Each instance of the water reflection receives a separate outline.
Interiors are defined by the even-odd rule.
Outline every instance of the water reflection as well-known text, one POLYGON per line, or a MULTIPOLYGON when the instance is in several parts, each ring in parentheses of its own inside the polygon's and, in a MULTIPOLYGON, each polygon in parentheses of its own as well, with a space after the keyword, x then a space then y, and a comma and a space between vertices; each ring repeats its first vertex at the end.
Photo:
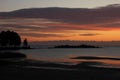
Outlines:
MULTIPOLYGON (((120 48, 101 48, 99 49, 42 49, 26 50, 21 50, 19 51, 27 55, 29 59, 33 59, 43 61, 55 62, 70 64, 78 64, 82 62, 97 62, 104 63, 98 66, 107 66, 118 67, 120 68, 120 59, 119 61, 120 53, 119 55, 120 51, 120 48), (71 59, 71 57, 78 57, 81 56, 91 56, 93 58, 95 55, 96 57, 96 59, 71 59), (106 57, 106 59, 100 58, 102 59, 97 59, 98 57, 102 57, 100 56, 105 57, 106 57)), ((95 65, 97 66, 99 65, 95 65)))

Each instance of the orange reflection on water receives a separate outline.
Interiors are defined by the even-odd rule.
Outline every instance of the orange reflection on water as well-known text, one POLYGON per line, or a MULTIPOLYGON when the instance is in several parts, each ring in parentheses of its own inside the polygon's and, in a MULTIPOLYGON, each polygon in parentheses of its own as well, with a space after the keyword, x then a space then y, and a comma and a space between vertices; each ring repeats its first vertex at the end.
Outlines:
POLYGON ((107 65, 115 67, 119 67, 120 69, 120 60, 109 60, 105 59, 107 60, 103 59, 90 60, 82 59, 69 59, 72 57, 66 58, 56 58, 42 57, 35 57, 31 55, 28 55, 28 58, 31 59, 41 61, 51 62, 62 63, 69 63, 73 65, 79 64, 83 62, 94 62, 92 63, 96 62, 104 64, 102 65, 107 65))

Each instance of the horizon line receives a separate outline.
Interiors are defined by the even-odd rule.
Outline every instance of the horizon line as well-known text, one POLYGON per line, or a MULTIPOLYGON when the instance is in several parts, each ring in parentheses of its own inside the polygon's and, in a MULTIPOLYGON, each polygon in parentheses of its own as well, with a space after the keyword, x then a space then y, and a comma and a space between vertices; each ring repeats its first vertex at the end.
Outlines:
POLYGON ((61 41, 73 41, 86 42, 120 42, 120 40, 116 40, 106 41, 102 40, 98 41, 92 40, 49 40, 47 41, 30 41, 30 43, 33 42, 48 42, 61 41))

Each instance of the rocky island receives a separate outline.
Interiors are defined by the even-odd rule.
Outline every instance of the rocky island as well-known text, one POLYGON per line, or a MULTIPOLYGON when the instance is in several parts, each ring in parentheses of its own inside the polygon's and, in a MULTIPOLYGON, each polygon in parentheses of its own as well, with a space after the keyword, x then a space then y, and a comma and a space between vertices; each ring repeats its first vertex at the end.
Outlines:
POLYGON ((87 45, 84 44, 80 45, 60 45, 53 47, 56 48, 99 48, 101 47, 91 45, 87 45))

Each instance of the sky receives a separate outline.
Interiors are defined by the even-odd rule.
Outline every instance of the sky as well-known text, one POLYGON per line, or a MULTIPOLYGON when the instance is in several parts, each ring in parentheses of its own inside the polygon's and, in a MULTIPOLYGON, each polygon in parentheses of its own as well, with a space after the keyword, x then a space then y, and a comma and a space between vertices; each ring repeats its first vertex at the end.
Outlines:
POLYGON ((36 8, 45 7, 62 7, 77 8, 92 8, 96 7, 103 6, 110 4, 120 4, 120 0, 0 0, 0 11, 9 11, 25 8, 31 8, 35 7, 33 8, 38 7, 36 8))
POLYGON ((89 9, 84 12, 80 12, 82 13, 72 11, 71 14, 66 14, 64 11, 59 13, 57 16, 58 13, 52 13, 54 14, 53 17, 48 13, 49 14, 44 14, 48 16, 43 17, 41 13, 42 19, 41 17, 37 18, 36 17, 28 18, 27 18, 23 16, 19 17, 7 18, 6 19, 0 18, 0 30, 12 30, 17 32, 21 35, 22 39, 23 39, 27 38, 30 42, 37 41, 42 41, 61 40, 71 40, 94 41, 119 41, 120 39, 120 17, 118 13, 120 13, 120 7, 119 9, 117 8, 115 9, 114 6, 109 6, 107 5, 116 4, 120 4, 120 0, 0 0, 0 12, 5 11, 10 11, 19 9, 30 8, 34 8, 53 7, 58 7, 77 8, 88 8, 92 9, 92 13, 89 9), (97 8, 99 7, 104 7, 101 9, 97 8), (115 10, 117 13, 114 13, 114 9, 115 10))

